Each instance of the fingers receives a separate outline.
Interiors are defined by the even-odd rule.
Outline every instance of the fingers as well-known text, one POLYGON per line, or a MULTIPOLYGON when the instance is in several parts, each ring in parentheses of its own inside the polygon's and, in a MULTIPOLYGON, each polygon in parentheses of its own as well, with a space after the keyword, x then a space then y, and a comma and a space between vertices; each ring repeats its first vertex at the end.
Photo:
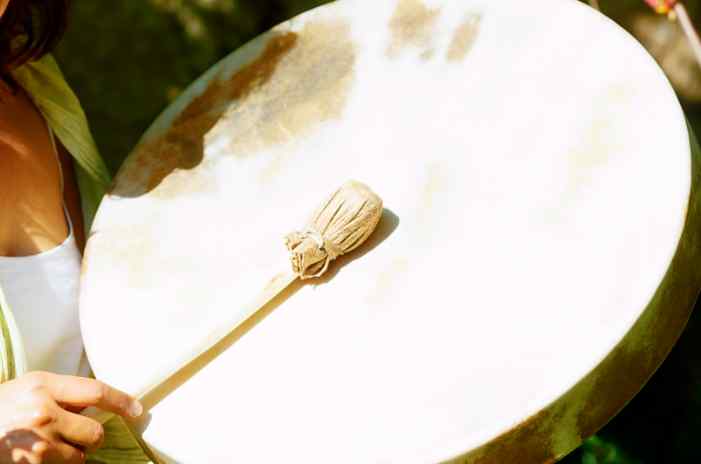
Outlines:
POLYGON ((83 464, 86 458, 84 451, 64 442, 52 432, 44 431, 40 433, 21 430, 10 432, 6 437, 4 445, 8 449, 3 449, 0 453, 0 463, 9 462, 27 464, 83 464))
POLYGON ((81 407, 94 407, 126 417, 139 417, 142 412, 142 407, 139 402, 133 399, 128 395, 97 380, 77 377, 57 376, 49 388, 56 401, 63 405, 81 407))
POLYGON ((58 413, 56 421, 57 431, 63 440, 71 444, 79 445, 89 451, 93 451, 97 449, 102 445, 104 438, 104 430, 101 424, 94 420, 68 411, 63 410, 58 413))
POLYGON ((140 403, 125 393, 111 387, 95 379, 58 375, 50 373, 39 373, 34 374, 57 403, 64 407, 71 408, 81 408, 94 407, 126 417, 137 417, 142 414, 143 409, 140 403))
POLYGON ((85 464, 85 452, 65 443, 59 443, 54 445, 53 453, 49 453, 47 463, 76 464, 85 464))

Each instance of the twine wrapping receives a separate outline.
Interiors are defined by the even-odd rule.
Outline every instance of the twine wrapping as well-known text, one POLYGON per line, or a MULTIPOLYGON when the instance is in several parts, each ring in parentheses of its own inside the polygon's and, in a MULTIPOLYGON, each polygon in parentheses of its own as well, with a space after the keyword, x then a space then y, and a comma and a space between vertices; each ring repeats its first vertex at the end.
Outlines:
POLYGON ((326 201, 313 215, 304 230, 288 234, 285 238, 285 243, 290 253, 290 259, 294 273, 304 280, 319 277, 326 272, 331 261, 361 245, 371 234, 376 227, 382 215, 383 205, 381 198, 360 182, 350 181, 345 184, 326 201))

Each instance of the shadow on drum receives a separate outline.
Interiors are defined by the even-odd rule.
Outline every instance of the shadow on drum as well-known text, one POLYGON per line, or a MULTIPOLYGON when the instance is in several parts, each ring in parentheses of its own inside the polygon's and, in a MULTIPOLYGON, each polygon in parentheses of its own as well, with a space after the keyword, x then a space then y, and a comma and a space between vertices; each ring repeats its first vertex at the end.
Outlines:
MULTIPOLYGON (((204 159, 206 136, 227 113, 233 105, 242 106, 250 94, 264 86, 272 79, 281 60, 294 48, 297 41, 297 34, 274 31, 262 36, 267 39, 267 45, 260 55, 227 78, 220 72, 212 76, 206 84, 205 90, 193 97, 193 90, 188 90, 182 98, 191 100, 173 121, 157 120, 149 132, 154 134, 143 139, 121 167, 110 190, 111 195, 123 197, 137 197, 150 192, 160 186, 166 178, 178 170, 194 171, 204 159)), ((185 191, 198 183, 191 172, 186 176, 178 176, 161 194, 167 196, 185 191)))
POLYGON ((345 266, 362 257, 385 240, 396 230, 399 225, 400 221, 399 217, 390 210, 384 207, 381 219, 372 235, 368 239, 365 243, 355 250, 343 256, 339 257, 336 261, 332 263, 328 271, 322 277, 309 281, 314 286, 325 284, 335 277, 345 266))
MULTIPOLYGON (((281 305, 307 284, 298 279, 261 309, 208 351, 189 364, 185 366, 166 383, 143 398, 142 403, 147 410, 156 405, 170 394, 181 386, 260 323, 281 305)), ((400 218, 390 210, 385 208, 379 223, 373 234, 365 243, 355 250, 337 259, 324 277, 309 281, 313 285, 322 285, 338 274, 340 268, 349 265, 377 247, 393 234, 400 224, 400 218)), ((146 415, 139 427, 144 431, 148 426, 150 416, 146 415)))

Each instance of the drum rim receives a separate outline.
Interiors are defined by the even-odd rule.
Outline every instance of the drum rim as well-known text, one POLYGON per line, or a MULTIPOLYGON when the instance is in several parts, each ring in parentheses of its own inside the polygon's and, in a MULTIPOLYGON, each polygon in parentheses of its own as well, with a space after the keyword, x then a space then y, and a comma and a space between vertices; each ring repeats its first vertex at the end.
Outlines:
MULTIPOLYGON (((693 310, 697 292, 687 292, 683 305, 670 288, 701 288, 701 273, 692 271, 701 256, 701 247, 680 246, 690 241, 694 230, 701 230, 701 214, 695 202, 701 201, 698 192, 700 185, 698 179, 701 152, 695 144, 694 136, 689 127, 692 184, 685 224, 677 242, 677 247, 664 278, 656 290, 653 298, 621 340, 591 371, 568 390, 534 415, 470 451, 454 455, 449 462, 514 462, 542 462, 560 458, 577 447, 583 439, 597 432, 637 394, 665 359, 681 335, 693 310), (657 333, 659 342, 649 358, 643 360, 647 352, 639 334, 652 331, 658 319, 663 313, 668 320, 663 331, 657 333), (638 358, 642 367, 629 372, 621 372, 619 360, 625 353, 638 358), (617 402, 609 403, 609 408, 603 411, 594 407, 598 395, 616 397, 617 402), (570 419, 573 413, 577 415, 575 424, 584 423, 585 427, 562 431, 564 417, 570 419), (564 447, 561 442, 555 451, 552 443, 569 432, 577 432, 577 441, 569 440, 564 447), (632 377, 637 382, 629 382, 632 377), (592 391, 596 387, 599 393, 592 391)), ((171 120, 179 114, 178 107, 191 101, 217 78, 223 67, 231 67, 231 57, 245 49, 250 51, 266 44, 264 38, 285 28, 292 20, 288 20, 251 40, 216 63, 185 89, 180 96, 156 117, 118 171, 115 181, 130 167, 128 161, 137 153, 144 142, 169 129, 171 120)), ((587 14, 595 15, 609 24, 609 28, 625 35, 649 56, 643 46, 615 22, 575 0, 570 2, 587 14)), ((650 56, 653 65, 672 88, 663 72, 650 56)), ((311 11, 333 7, 338 1, 320 6, 311 11)), ((244 59, 234 67, 234 71, 246 64, 244 59)))

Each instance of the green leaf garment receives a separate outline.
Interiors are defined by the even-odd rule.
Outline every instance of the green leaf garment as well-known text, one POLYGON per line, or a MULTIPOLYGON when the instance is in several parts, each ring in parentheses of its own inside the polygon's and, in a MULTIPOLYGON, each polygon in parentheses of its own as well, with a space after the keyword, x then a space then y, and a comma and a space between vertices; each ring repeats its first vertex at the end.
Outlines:
MULTIPOLYGON (((25 65, 13 72, 13 76, 32 99, 61 143, 74 158, 76 175, 80 192, 86 233, 89 229, 98 206, 111 180, 108 171, 93 139, 83 110, 77 98, 66 82, 53 56, 47 55, 42 59, 25 65)), ((148 463, 156 460, 146 456, 152 454, 126 426, 120 418, 116 418, 105 424, 105 443, 102 449, 88 457, 88 463, 121 464, 148 463)), ((11 380, 25 373, 27 369, 26 355, 23 346, 23 338, 31 334, 21 334, 0 285, 0 383, 11 380)))

